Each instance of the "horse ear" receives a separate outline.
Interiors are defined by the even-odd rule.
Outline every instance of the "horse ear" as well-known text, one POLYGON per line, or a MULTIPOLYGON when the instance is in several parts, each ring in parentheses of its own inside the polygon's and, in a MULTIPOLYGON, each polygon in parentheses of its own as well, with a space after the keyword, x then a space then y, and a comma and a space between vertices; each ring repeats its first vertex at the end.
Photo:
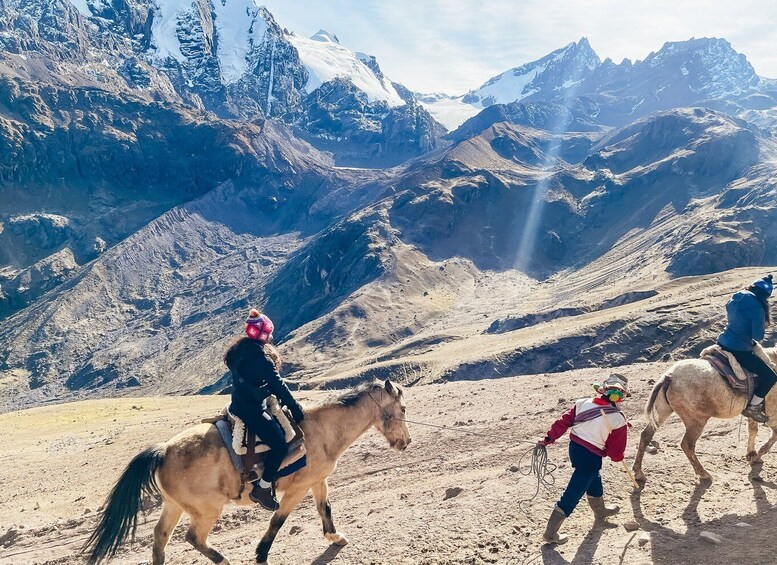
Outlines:
POLYGON ((390 380, 386 380, 385 383, 385 388, 388 393, 395 396, 397 391, 396 388, 390 380))

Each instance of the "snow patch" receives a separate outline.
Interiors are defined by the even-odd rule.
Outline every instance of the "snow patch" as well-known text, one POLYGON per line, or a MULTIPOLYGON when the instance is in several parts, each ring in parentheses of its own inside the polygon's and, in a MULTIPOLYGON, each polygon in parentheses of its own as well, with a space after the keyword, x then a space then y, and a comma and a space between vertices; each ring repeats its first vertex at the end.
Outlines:
POLYGON ((355 86, 366 94, 370 102, 385 101, 391 107, 401 106, 405 104, 390 82, 382 82, 364 62, 355 53, 339 44, 334 36, 325 32, 319 32, 310 39, 306 39, 295 35, 286 36, 298 52, 302 63, 308 71, 309 77, 306 87, 307 92, 311 92, 326 82, 338 77, 350 79, 355 86), (329 37, 334 37, 334 41, 328 39, 324 40, 322 33, 329 37))
POLYGON ((461 97, 453 98, 442 95, 433 94, 431 95, 424 95, 419 99, 420 103, 430 114, 433 118, 444 126, 450 131, 453 131, 467 120, 479 113, 481 109, 471 104, 463 103, 461 97))
POLYGON ((88 5, 87 0, 70 0, 70 3, 84 16, 91 19, 92 15, 88 5))
MULTIPOLYGON (((254 0, 212 0, 210 3, 212 11, 217 56, 223 82, 229 84, 238 81, 248 70, 248 57, 253 47, 261 44, 269 27, 261 14, 260 8, 254 0)), ((181 40, 179 34, 186 34, 187 19, 200 17, 197 5, 190 0, 154 0, 154 16, 151 29, 154 60, 163 61, 171 58, 184 65, 188 61, 181 51, 181 40)))
POLYGON ((259 8, 253 0, 213 0, 214 25, 216 29, 217 39, 217 51, 222 77, 225 83, 229 84, 238 81, 247 70, 248 64, 247 57, 252 47, 261 43, 268 28, 267 22, 261 17, 259 8))
POLYGON ((183 0, 155 0, 155 12, 153 17, 151 33, 152 43, 155 49, 155 57, 161 60, 172 58, 181 63, 187 62, 181 51, 177 31, 178 22, 179 18, 192 8, 191 1, 183 0))
POLYGON ((490 103, 503 104, 514 102, 522 99, 531 94, 533 91, 527 91, 527 87, 537 78, 537 76, 543 73, 547 67, 547 63, 542 65, 527 68, 523 67, 513 69, 495 77, 474 93, 481 98, 480 104, 483 108, 482 99, 488 99, 490 103))

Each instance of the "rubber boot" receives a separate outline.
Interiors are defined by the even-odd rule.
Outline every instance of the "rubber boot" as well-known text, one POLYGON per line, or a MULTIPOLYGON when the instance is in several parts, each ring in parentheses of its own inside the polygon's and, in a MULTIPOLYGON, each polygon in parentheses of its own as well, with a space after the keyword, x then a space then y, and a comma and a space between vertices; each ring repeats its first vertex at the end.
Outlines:
POLYGON ((548 521, 543 537, 544 541, 549 544, 565 544, 568 540, 568 536, 565 534, 559 534, 558 531, 567 516, 561 508, 557 505, 556 505, 548 521))
POLYGON ((605 504, 604 497, 599 497, 587 496, 588 503, 593 511, 596 521, 604 521, 609 517, 617 514, 620 510, 619 506, 615 505, 605 504))

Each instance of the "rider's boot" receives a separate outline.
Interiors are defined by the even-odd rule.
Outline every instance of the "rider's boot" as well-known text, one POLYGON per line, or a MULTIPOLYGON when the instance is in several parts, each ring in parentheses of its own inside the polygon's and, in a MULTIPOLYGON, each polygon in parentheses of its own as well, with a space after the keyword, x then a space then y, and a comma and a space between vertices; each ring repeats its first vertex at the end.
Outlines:
POLYGON ((764 402, 759 402, 761 403, 754 405, 749 403, 746 407, 742 412, 743 416, 750 418, 760 423, 766 423, 769 419, 764 410, 764 402))
POLYGON ((274 487, 271 483, 268 487, 264 487, 260 484, 264 481, 256 481, 248 497, 254 502, 257 503, 265 509, 269 511, 275 511, 280 507, 274 493, 274 487))

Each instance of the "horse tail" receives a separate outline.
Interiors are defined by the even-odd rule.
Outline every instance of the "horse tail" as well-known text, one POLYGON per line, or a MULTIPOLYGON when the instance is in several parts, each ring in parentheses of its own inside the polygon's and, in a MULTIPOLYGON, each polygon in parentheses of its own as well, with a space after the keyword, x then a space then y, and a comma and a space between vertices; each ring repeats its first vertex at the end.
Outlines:
POLYGON ((162 446, 155 446, 144 450, 135 456, 126 468, 107 497, 103 513, 95 530, 81 549, 82 553, 87 553, 87 564, 97 565, 107 558, 113 557, 120 546, 130 537, 134 538, 138 523, 137 515, 141 507, 141 495, 159 494, 155 476, 156 472, 164 463, 164 451, 162 446))
POLYGON ((655 404, 662 398, 663 402, 668 403, 666 397, 666 393, 671 383, 671 377, 668 371, 661 378, 654 386, 649 399, 645 407, 645 416, 649 425, 656 429, 660 426, 659 415, 655 404))

